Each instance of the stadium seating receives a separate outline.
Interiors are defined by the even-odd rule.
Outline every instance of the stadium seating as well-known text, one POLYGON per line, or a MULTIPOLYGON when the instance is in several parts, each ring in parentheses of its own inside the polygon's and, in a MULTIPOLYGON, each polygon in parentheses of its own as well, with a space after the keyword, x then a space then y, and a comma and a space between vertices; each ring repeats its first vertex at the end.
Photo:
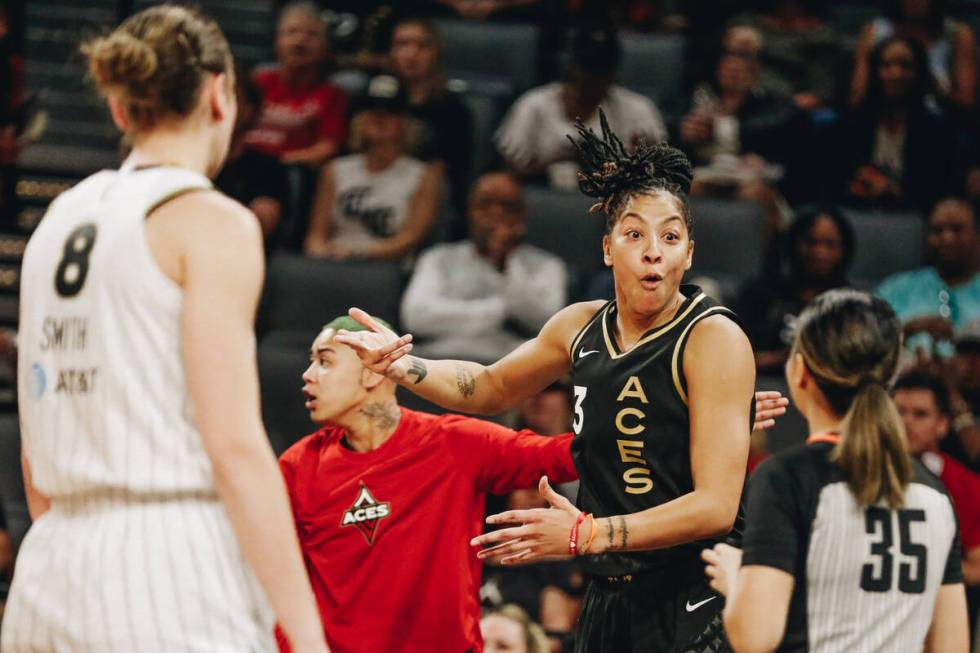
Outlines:
POLYGON ((279 455, 298 439, 314 431, 316 427, 310 422, 301 390, 303 383, 301 376, 309 364, 309 347, 316 335, 316 328, 307 333, 305 344, 291 343, 284 344, 264 342, 259 346, 257 354, 261 395, 262 415, 270 441, 275 452, 279 455))
POLYGON ((604 231, 604 214, 588 214, 588 209, 594 201, 577 192, 563 191, 531 186, 524 189, 528 215, 526 242, 560 256, 568 265, 573 295, 577 295, 586 279, 602 267, 601 242, 604 231))
POLYGON ((923 266, 925 253, 925 222, 921 215, 914 213, 880 213, 852 210, 844 212, 854 228, 856 239, 855 256, 850 269, 850 279, 859 287, 870 288, 889 275, 923 266))
POLYGON ((680 111, 683 100, 683 84, 685 44, 683 37, 673 34, 648 34, 624 32, 620 36, 622 48, 622 58, 617 76, 620 84, 630 89, 650 97, 665 111, 674 112, 680 111))
MULTIPOLYGON (((808 427, 806 421, 794 406, 790 405, 785 415, 777 418, 775 426, 767 431, 767 448, 772 454, 776 454, 786 449, 803 443, 808 433, 808 427)), ((776 390, 782 393, 785 397, 789 397, 789 389, 785 379, 781 377, 774 377, 762 376, 757 379, 756 386, 757 390, 776 390)))
POLYGON ((402 268, 398 263, 358 261, 334 261, 306 258, 298 255, 280 254, 273 258, 269 265, 263 303, 260 313, 260 327, 264 333, 299 333, 300 341, 308 343, 325 321, 344 313, 352 306, 358 306, 393 323, 397 322, 402 281, 402 268))
POLYGON ((705 275, 719 282, 724 298, 733 297, 743 282, 759 274, 764 256, 764 234, 765 226, 763 213, 759 205, 754 203, 712 199, 692 199, 691 203, 694 219, 695 250, 691 275, 705 275))
POLYGON ((4 510, 7 522, 8 530, 16 550, 29 526, 30 520, 27 509, 20 463, 20 434, 18 420, 16 414, 1 414, 0 419, 0 509, 4 510))
POLYGON ((440 31, 445 43, 445 51, 443 56, 449 77, 465 80, 473 92, 500 97, 507 97, 532 86, 537 68, 539 30, 536 26, 525 24, 508 24, 474 21, 444 20, 439 22, 440 31))

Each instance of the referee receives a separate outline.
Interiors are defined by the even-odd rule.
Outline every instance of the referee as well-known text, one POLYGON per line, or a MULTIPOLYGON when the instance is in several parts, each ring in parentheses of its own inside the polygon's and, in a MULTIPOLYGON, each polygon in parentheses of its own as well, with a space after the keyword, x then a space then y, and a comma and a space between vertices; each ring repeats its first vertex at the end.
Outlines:
POLYGON ((968 648, 966 609, 957 526, 953 506, 938 479, 908 457, 901 421, 885 389, 899 359, 901 327, 892 309, 882 300, 854 290, 832 290, 818 297, 802 315, 786 372, 792 399, 807 419, 810 434, 806 444, 764 462, 750 483, 743 552, 722 543, 703 553, 712 587, 728 597, 723 616, 729 640, 736 651, 935 651, 965 653, 968 648))

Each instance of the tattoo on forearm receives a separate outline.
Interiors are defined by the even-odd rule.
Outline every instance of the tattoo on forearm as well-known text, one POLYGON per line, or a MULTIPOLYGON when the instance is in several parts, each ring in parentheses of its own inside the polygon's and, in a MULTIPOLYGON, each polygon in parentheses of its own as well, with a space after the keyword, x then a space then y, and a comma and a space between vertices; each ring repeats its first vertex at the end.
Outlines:
POLYGON ((461 364, 456 364, 456 378, 458 391, 464 398, 468 398, 474 394, 476 382, 474 376, 461 364))
POLYGON ((620 516, 621 532, 621 549, 626 550, 628 546, 628 529, 627 522, 624 516, 620 516))
POLYGON ((613 521, 611 517, 606 520, 607 526, 608 548, 613 549, 615 548, 614 531, 613 521))
POLYGON ((414 376, 417 378, 414 382, 416 385, 426 378, 427 374, 427 368, 423 361, 417 358, 413 358, 411 366, 407 373, 408 376, 414 376))
POLYGON ((363 414, 378 426, 381 430, 390 430, 396 427, 400 418, 400 413, 397 404, 391 403, 387 404, 379 402, 371 402, 363 405, 358 411, 363 414))

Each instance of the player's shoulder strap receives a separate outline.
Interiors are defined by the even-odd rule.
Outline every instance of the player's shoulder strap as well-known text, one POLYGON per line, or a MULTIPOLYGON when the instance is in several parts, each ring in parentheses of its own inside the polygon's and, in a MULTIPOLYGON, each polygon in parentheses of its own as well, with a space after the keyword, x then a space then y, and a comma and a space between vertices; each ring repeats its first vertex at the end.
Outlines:
POLYGON ((687 405, 687 391, 686 380, 683 373, 683 356, 687 342, 694 327, 703 320, 711 316, 720 315, 726 317, 742 327, 741 322, 733 311, 702 293, 701 297, 696 297, 692 312, 686 317, 686 321, 681 330, 674 345, 671 360, 671 372, 675 390, 683 403, 687 405))
POLYGON ((570 357, 574 360, 574 352, 576 348, 582 340, 586 333, 604 316, 611 306, 615 305, 615 300, 610 300, 597 309, 573 339, 569 348, 570 357))

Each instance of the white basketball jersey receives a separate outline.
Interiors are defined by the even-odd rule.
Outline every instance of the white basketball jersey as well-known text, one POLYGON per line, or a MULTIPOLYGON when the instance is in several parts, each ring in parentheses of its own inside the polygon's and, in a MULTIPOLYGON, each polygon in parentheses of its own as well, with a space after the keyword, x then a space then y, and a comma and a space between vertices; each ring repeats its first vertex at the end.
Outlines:
POLYGON ((170 166, 137 170, 103 171, 86 179, 54 200, 27 247, 23 262, 21 287, 18 384, 21 425, 36 488, 53 497, 106 492, 151 493, 214 492, 212 469, 194 425, 180 351, 181 289, 160 271, 147 245, 144 226, 147 213, 168 199, 187 190, 212 188, 209 180, 196 173, 170 166))

